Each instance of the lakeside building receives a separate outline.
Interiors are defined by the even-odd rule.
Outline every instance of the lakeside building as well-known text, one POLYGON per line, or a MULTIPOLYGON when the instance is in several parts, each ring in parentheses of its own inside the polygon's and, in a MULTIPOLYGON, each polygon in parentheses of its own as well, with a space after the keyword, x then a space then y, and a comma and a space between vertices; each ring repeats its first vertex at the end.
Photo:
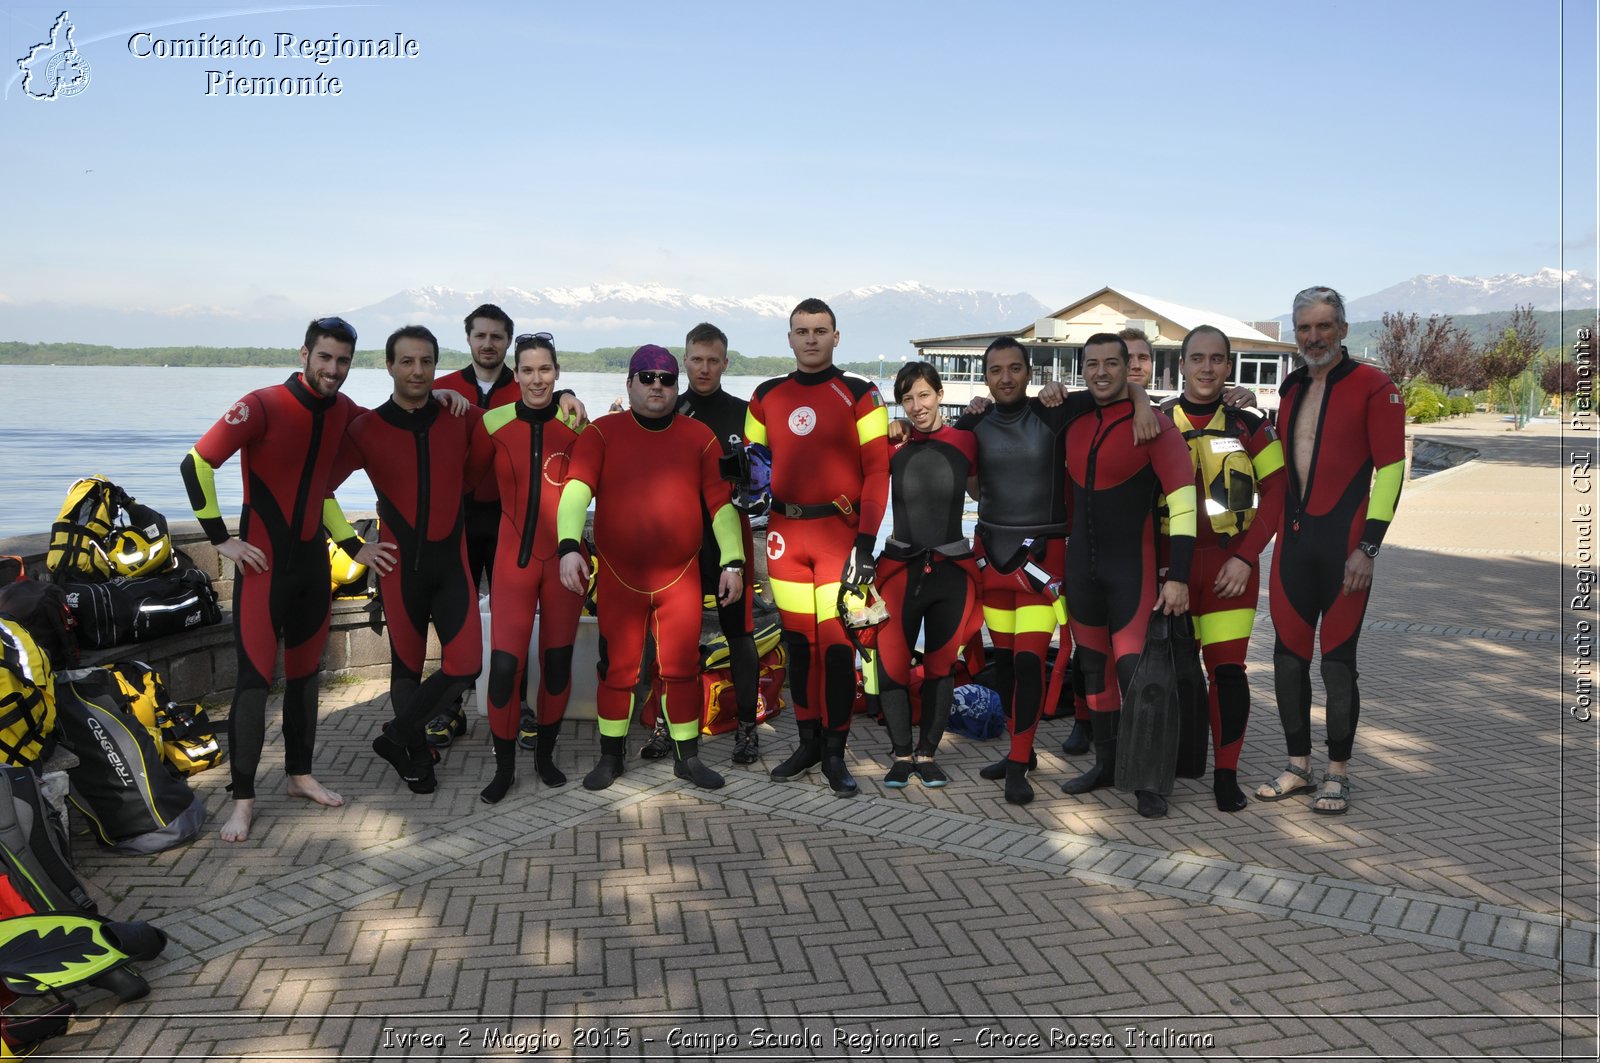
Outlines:
POLYGON ((933 363, 944 381, 946 405, 963 406, 974 394, 987 394, 981 367, 984 348, 999 335, 1015 335, 1028 351, 1033 367, 1033 392, 1047 382, 1059 380, 1072 388, 1082 387, 1081 360, 1084 341, 1093 334, 1137 327, 1149 338, 1154 356, 1151 395, 1158 399, 1176 394, 1179 388, 1178 351, 1183 338, 1200 324, 1215 326, 1228 336, 1236 357, 1236 369, 1230 381, 1256 390, 1261 409, 1276 410, 1278 403, 1278 386, 1293 366, 1296 346, 1241 320, 1208 310, 1196 309, 1108 285, 1023 328, 983 333, 913 339, 914 358, 933 363))

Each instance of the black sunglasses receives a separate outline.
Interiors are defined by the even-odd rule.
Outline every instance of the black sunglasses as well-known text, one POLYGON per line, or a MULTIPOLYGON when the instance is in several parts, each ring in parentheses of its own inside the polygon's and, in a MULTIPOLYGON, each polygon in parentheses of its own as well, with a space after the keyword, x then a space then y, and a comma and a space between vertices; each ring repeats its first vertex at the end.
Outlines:
POLYGON ((535 333, 525 333, 517 335, 514 340, 514 343, 519 344, 535 340, 544 340, 553 343, 553 335, 548 332, 537 332, 535 333))
POLYGON ((357 337, 356 329, 339 316, 318 318, 314 323, 319 329, 330 330, 341 330, 348 331, 353 342, 357 337))
POLYGON ((653 386, 658 382, 664 387, 675 387, 677 379, 677 373, 668 371, 653 371, 647 370, 635 373, 635 379, 646 386, 653 386))

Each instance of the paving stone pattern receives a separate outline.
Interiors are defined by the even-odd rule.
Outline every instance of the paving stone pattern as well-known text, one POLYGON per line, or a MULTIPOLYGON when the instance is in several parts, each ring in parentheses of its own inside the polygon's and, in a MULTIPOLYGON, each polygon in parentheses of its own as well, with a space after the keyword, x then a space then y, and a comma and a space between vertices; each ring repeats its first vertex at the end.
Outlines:
MULTIPOLYGON (((319 809, 283 796, 276 728, 270 729, 257 827, 248 843, 227 847, 211 833, 185 849, 152 857, 107 856, 78 839, 79 866, 112 917, 153 919, 173 937, 165 956, 145 967, 152 995, 121 1007, 89 994, 73 1033, 48 1044, 53 1059, 824 1059, 1193 1058, 1493 1059, 1595 1057, 1597 980, 1595 731, 1564 716, 1558 690, 1560 439, 1545 425, 1510 437, 1483 416, 1441 431, 1484 452, 1471 466, 1409 484, 1380 564, 1361 651, 1363 706, 1349 816, 1311 816, 1306 798, 1217 813, 1206 781, 1179 782, 1169 818, 1146 822, 1117 790, 1068 799, 1056 786, 1083 766, 1058 754, 1063 724, 1042 727, 1035 803, 1013 807, 975 773, 1000 747, 953 737, 942 757, 954 779, 944 790, 881 788, 888 744, 878 726, 859 720, 849 751, 863 796, 837 801, 816 776, 783 785, 727 764, 728 737, 705 747, 730 784, 707 794, 672 778, 670 764, 635 760, 613 789, 594 795, 577 785, 598 751, 592 722, 568 727, 557 756, 573 782, 558 790, 539 786, 528 763, 507 801, 491 809, 476 798, 492 767, 483 720, 446 755, 438 794, 411 796, 367 747, 389 708, 382 683, 326 689, 317 774, 351 799, 343 810, 319 809)), ((1271 628, 1264 601, 1250 660, 1257 693, 1240 779, 1269 779, 1283 758, 1270 689, 1271 628)), ((769 765, 788 752, 795 730, 787 713, 762 738, 769 765)), ((225 812, 224 770, 196 777, 216 816, 225 812)))

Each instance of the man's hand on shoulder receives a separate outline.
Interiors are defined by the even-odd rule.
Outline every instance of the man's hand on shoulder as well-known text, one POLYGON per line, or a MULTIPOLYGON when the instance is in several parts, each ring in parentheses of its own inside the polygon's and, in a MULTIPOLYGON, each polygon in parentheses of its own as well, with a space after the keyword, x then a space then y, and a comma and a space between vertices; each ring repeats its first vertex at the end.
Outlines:
POLYGON ((990 397, 982 395, 976 395, 969 402, 965 409, 965 413, 976 415, 982 415, 993 403, 990 397))
POLYGON ((1257 398, 1254 391, 1245 387, 1237 385, 1225 388, 1222 397, 1223 405, 1239 408, 1247 408, 1254 409, 1258 408, 1257 398))
POLYGON ((438 402, 453 416, 459 417, 465 415, 472 405, 465 396, 453 390, 440 388, 433 390, 432 396, 438 402))
POLYGON ((395 568, 398 558, 398 549, 394 544, 377 541, 364 543, 353 558, 359 563, 371 567, 381 575, 386 575, 395 568))
POLYGON ((1052 381, 1043 385, 1037 396, 1041 403, 1047 407, 1057 407, 1065 403, 1068 392, 1066 387, 1058 381, 1052 381))
POLYGON ((562 413, 575 423, 575 427, 581 428, 588 423, 586 408, 582 402, 573 393, 567 392, 560 397, 560 408, 562 413))

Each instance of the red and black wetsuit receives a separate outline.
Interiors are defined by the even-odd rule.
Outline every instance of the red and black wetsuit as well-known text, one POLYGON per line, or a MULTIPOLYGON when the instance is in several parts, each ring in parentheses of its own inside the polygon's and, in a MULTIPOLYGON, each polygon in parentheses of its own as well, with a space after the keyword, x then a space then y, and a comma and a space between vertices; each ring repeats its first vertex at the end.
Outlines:
MULTIPOLYGON (((190 451, 180 467, 192 508, 213 545, 230 538, 215 495, 214 470, 238 451, 245 488, 238 537, 266 554, 268 569, 258 574, 243 564, 235 571, 233 611, 238 662, 233 704, 228 720, 234 799, 251 799, 263 741, 265 705, 281 636, 284 646, 285 692, 282 713, 288 775, 310 775, 317 722, 317 675, 328 631, 330 596, 329 558, 321 529, 324 504, 336 458, 347 428, 362 409, 344 395, 320 398, 297 372, 283 384, 254 391, 235 403, 190 451)), ((339 538, 354 537, 346 524, 339 538)))
MULTIPOLYGON (((981 571, 982 615, 989 628, 995 652, 996 679, 1012 736, 1007 759, 1019 764, 1030 763, 1046 687, 1045 661, 1051 637, 1059 626, 1063 610, 1059 586, 1064 573, 1069 498, 1065 480, 1064 437, 1072 422, 1095 408, 1091 394, 1079 390, 1052 408, 1035 398, 990 406, 982 415, 965 415, 956 427, 970 426, 977 441, 979 496, 976 545, 981 571)), ((1064 626, 1059 654, 1070 655, 1070 633, 1064 626)))
MULTIPOLYGON (((717 604, 719 625, 729 644, 729 668, 735 691, 738 720, 748 723, 755 723, 758 704, 759 663, 753 636, 754 564, 749 562, 744 568, 744 591, 739 601, 728 605, 717 604)), ((690 389, 679 399, 678 414, 702 422, 711 429, 726 455, 744 446, 744 431, 748 403, 719 388, 710 395, 701 395, 690 389)), ((721 567, 719 546, 712 529, 710 512, 703 514, 703 539, 699 562, 701 591, 713 601, 718 599, 721 567)), ((753 558, 753 540, 748 516, 738 513, 746 559, 753 558)))
POLYGON ((888 500, 887 413, 875 384, 831 367, 817 372, 797 372, 759 384, 749 403, 745 435, 751 443, 767 444, 772 454, 772 505, 766 542, 769 575, 790 655, 790 684, 798 722, 821 725, 841 741, 849 729, 856 682, 853 650, 838 615, 841 576, 854 548, 872 552, 888 500))
POLYGON ((1162 433, 1147 445, 1136 445, 1130 428, 1133 404, 1124 398, 1102 405, 1070 425, 1066 437, 1066 466, 1073 490, 1072 525, 1066 560, 1066 593, 1071 606, 1071 628, 1083 665, 1084 681, 1097 743, 1114 739, 1121 697, 1141 653, 1157 591, 1157 498, 1165 490, 1169 515, 1168 579, 1188 581, 1194 546, 1195 520, 1194 471, 1186 444, 1168 417, 1157 411, 1162 433))
POLYGON ((335 489, 356 468, 365 468, 377 496, 380 540, 398 547, 398 563, 378 580, 391 647, 391 700, 396 719, 394 740, 411 749, 423 745, 422 724, 466 690, 478 676, 483 658, 476 589, 469 579, 463 533, 463 492, 487 474, 491 447, 475 410, 456 418, 432 400, 412 411, 391 400, 357 417, 348 430, 332 483, 335 489), (426 683, 422 681, 430 622, 439 636, 442 667, 426 683))
POLYGON ((1277 638, 1274 661, 1278 704, 1289 756, 1309 756, 1311 745, 1309 719, 1311 697, 1310 664, 1319 620, 1330 761, 1349 760, 1360 710, 1355 651, 1370 591, 1342 593, 1345 563, 1361 542, 1380 546, 1396 508, 1404 476, 1405 406, 1392 380, 1376 367, 1359 364, 1345 352, 1327 374, 1306 483, 1296 473, 1295 423, 1304 413, 1301 402, 1311 381, 1304 366, 1287 376, 1280 392, 1279 430, 1288 474, 1279 536, 1272 567, 1269 602, 1277 638))
POLYGON ((1258 412, 1223 407, 1220 401, 1202 404, 1182 398, 1164 406, 1189 443, 1202 509, 1209 494, 1196 451, 1218 439, 1233 441, 1251 457, 1259 494, 1256 516, 1244 532, 1230 535, 1217 532, 1206 513, 1197 514, 1196 546, 1189 576, 1190 610, 1209 680, 1209 707, 1217 770, 1236 771, 1249 716, 1250 698, 1245 659, 1259 601, 1259 556, 1273 537, 1281 507, 1285 482, 1282 448, 1272 427, 1258 412), (1220 598, 1213 587, 1223 566, 1235 557, 1250 565, 1248 582, 1241 596, 1220 598))
POLYGON ((577 433, 560 417, 555 399, 537 410, 519 401, 484 415, 484 426, 490 438, 501 513, 491 598, 491 649, 488 691, 490 728, 495 737, 504 740, 517 738, 519 709, 526 684, 527 656, 537 607, 539 619, 539 656, 541 680, 535 700, 541 735, 560 724, 570 698, 573 646, 584 600, 561 585, 557 552, 557 514, 561 493, 566 484, 577 433))
MULTIPOLYGON (((492 581, 500 523, 500 507, 495 477, 485 477, 467 499, 465 509, 465 535, 470 579, 475 588, 481 586, 486 579, 492 581)), ((498 376, 487 390, 482 388, 472 364, 437 378, 433 387, 458 392, 483 411, 500 408, 518 400, 520 391, 511 365, 503 362, 498 376)))
POLYGON ((878 565, 876 583, 889 608, 890 619, 879 632, 877 648, 883 675, 882 706, 896 756, 911 756, 911 653, 920 630, 925 637, 918 754, 934 755, 948 719, 954 686, 953 676, 961 651, 981 625, 982 615, 978 601, 979 574, 962 526, 967 481, 977 469, 977 447, 972 433, 944 425, 929 435, 913 430, 908 439, 895 447, 890 460, 893 526, 878 565))
POLYGON ((723 548, 722 564, 743 564, 728 484, 719 477, 720 446, 706 426, 670 413, 661 418, 644 418, 631 411, 604 416, 591 424, 577 439, 560 508, 560 554, 577 549, 590 497, 596 499, 594 527, 597 607, 603 643, 597 717, 605 753, 615 756, 613 743, 625 742, 647 626, 655 640, 670 733, 679 746, 698 737, 701 703, 698 674, 701 603, 698 562, 702 539, 700 504, 710 511, 723 548))

